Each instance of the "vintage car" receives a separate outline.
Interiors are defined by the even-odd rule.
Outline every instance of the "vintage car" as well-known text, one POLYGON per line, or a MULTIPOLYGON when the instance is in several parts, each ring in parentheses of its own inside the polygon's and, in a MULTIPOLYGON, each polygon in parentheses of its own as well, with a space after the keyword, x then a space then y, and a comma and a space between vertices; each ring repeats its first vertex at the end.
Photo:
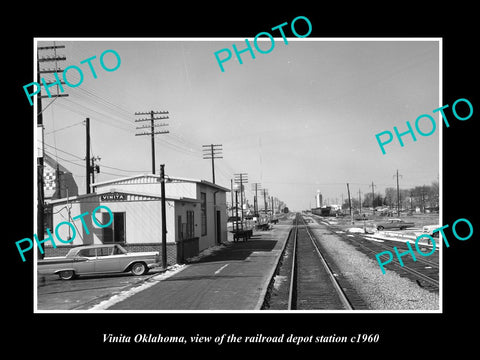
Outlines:
POLYGON ((439 232, 432 232, 435 230, 441 227, 441 225, 437 225, 439 224, 435 225, 425 225, 423 228, 423 234, 427 234, 433 237, 439 237, 439 232))
POLYGON ((105 244, 101 245, 90 245, 74 247, 63 257, 52 257, 38 260, 37 265, 37 270, 39 274, 58 274, 61 279, 65 280, 69 280, 81 275, 130 272, 134 275, 142 275, 147 273, 151 268, 159 266, 160 258, 158 252, 127 252, 120 244, 105 244))
POLYGON ((376 226, 377 230, 391 229, 395 229, 397 228, 401 230, 411 227, 415 227, 415 224, 411 222, 405 222, 404 220, 397 218, 393 218, 388 220, 377 223, 376 226))

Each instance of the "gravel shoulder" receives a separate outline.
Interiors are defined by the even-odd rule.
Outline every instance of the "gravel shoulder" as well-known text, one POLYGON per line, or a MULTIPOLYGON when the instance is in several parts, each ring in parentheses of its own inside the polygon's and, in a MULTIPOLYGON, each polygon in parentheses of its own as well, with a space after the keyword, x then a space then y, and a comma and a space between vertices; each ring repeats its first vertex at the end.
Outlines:
POLYGON ((365 302, 370 310, 425 310, 430 311, 434 310, 439 311, 439 294, 430 292, 420 287, 412 281, 399 275, 392 271, 387 270, 386 274, 382 274, 377 263, 364 254, 356 250, 355 247, 347 243, 340 237, 325 230, 324 225, 315 225, 309 224, 317 238, 325 249, 330 257, 334 259, 343 276, 348 280, 365 302))

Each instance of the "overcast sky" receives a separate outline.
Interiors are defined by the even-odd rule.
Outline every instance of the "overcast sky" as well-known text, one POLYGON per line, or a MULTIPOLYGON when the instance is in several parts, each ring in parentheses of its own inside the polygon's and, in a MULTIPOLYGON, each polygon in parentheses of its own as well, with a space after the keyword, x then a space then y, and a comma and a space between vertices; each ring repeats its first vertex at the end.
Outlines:
MULTIPOLYGON (((149 136, 135 136, 137 126, 148 124, 135 122, 135 112, 169 111, 168 134, 156 135, 156 167, 163 163, 168 176, 211 180, 211 162, 202 158, 202 144, 223 144, 223 159, 216 160, 216 183, 229 188, 234 173, 247 173, 249 183, 258 182, 292 209, 299 210, 313 206, 317 190, 334 203, 347 194, 346 182, 353 194, 371 192, 371 182, 382 195, 386 187, 396 186, 395 171, 399 169, 401 189, 432 183, 439 178, 439 129, 429 137, 417 136, 416 142, 406 135, 404 148, 395 141, 386 146, 386 155, 382 154, 374 135, 397 126, 402 131, 421 114, 431 114, 438 121, 438 115, 431 111, 441 106, 439 94, 439 43, 435 39, 423 41, 384 39, 380 41, 335 41, 323 39, 289 39, 288 45, 276 37, 274 51, 251 58, 248 52, 242 54, 243 65, 234 58, 223 64, 226 72, 221 72, 214 55, 215 51, 235 45, 242 50, 245 46, 244 39, 153 41, 97 41, 93 38, 81 41, 64 39, 55 42, 67 46, 56 51, 68 59, 58 63, 61 68, 76 64, 84 70, 84 81, 76 89, 63 85, 69 97, 43 100, 46 151, 74 174, 81 193, 85 193, 85 132, 84 119, 90 117, 92 156, 100 156, 101 173, 94 176, 99 181, 151 172, 151 148, 149 136), (121 56, 121 66, 115 71, 105 72, 98 62, 101 52, 114 49, 121 56), (94 80, 87 65, 80 62, 95 55, 93 62, 98 78, 94 80)), ((74 70, 68 72, 68 80, 73 83, 79 79, 74 70)), ((114 66, 115 58, 109 53, 104 59, 114 66)), ((50 40, 39 42, 40 46, 53 44, 50 40)), ((252 193, 248 190, 247 197, 252 201, 252 193)), ((40 56, 53 54, 44 50, 40 56)), ((262 45, 267 50, 269 42, 262 45)))

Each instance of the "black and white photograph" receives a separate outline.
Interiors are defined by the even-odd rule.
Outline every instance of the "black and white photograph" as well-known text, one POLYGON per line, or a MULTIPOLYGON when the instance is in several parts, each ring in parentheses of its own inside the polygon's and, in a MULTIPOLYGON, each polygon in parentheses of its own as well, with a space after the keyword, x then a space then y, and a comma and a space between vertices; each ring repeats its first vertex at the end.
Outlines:
POLYGON ((117 357, 218 356, 312 356, 384 355, 429 356, 451 349, 469 350, 475 343, 475 331, 467 327, 474 313, 478 219, 476 208, 476 147, 478 99, 473 10, 461 4, 423 8, 405 3, 379 8, 369 4, 272 5, 268 11, 242 4, 182 4, 182 12, 161 4, 85 5, 83 12, 22 10, 16 13, 17 28, 2 25, 13 64, 6 86, 3 201, 7 221, 2 259, 6 259, 3 296, 14 319, 4 341, 14 351, 29 345, 37 356, 55 359, 72 354, 117 357))
MULTIPOLYGON (((214 311, 441 311, 441 245, 436 229, 440 227, 440 128, 441 86, 441 39, 327 39, 290 36, 286 38, 265 36, 244 40, 176 39, 37 39, 39 82, 26 88, 30 94, 39 89, 36 105, 42 121, 38 131, 37 146, 43 164, 43 193, 43 239, 37 251, 37 311, 210 310, 214 311)), ((459 114, 468 115, 468 103, 457 104, 459 114)), ((294 24, 303 23, 308 31, 310 20, 300 17, 294 24)))

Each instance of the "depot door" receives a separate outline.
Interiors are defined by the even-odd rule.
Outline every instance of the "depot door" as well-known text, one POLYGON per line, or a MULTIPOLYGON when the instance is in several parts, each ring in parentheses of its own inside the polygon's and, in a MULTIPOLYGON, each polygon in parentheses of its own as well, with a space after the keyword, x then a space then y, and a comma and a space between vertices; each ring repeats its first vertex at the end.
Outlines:
MULTIPOLYGON (((113 212, 113 220, 110 226, 103 228, 103 238, 102 240, 104 244, 113 243, 126 243, 125 232, 125 226, 126 212, 113 212)), ((103 213, 103 223, 106 224, 110 219, 110 213, 103 213)))

